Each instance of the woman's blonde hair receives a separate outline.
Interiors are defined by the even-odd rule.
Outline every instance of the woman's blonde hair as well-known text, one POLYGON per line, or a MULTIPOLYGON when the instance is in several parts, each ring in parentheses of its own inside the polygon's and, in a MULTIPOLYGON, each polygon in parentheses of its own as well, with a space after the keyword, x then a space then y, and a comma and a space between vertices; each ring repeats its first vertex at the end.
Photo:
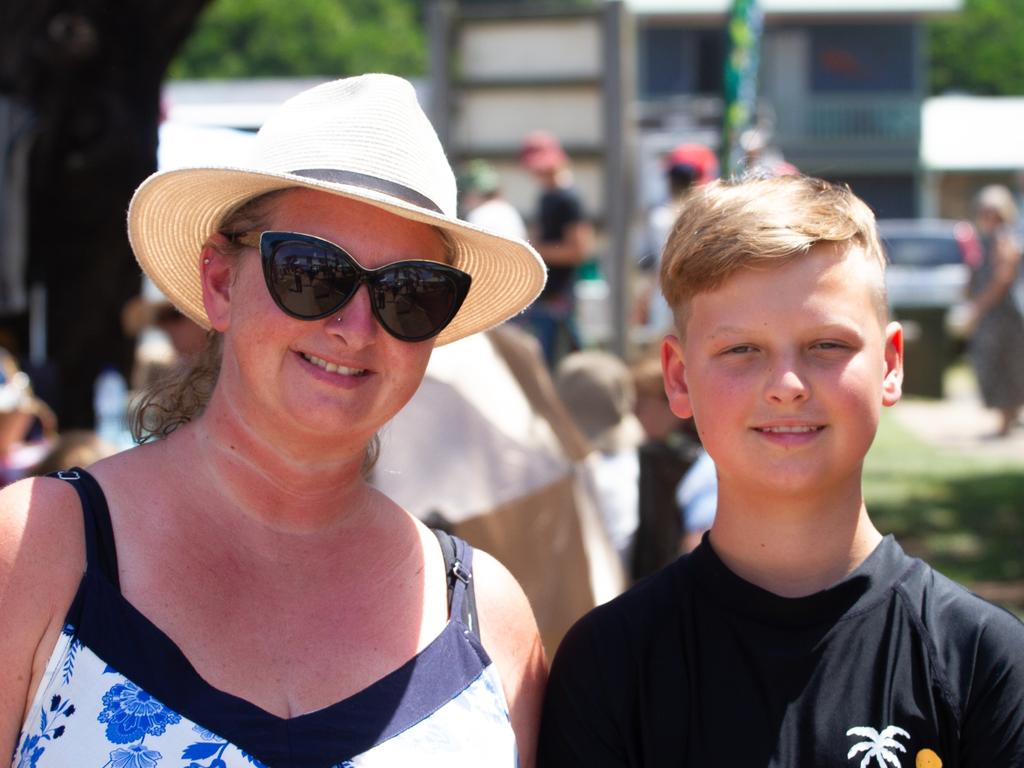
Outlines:
MULTIPOLYGON (((673 309, 680 329, 684 326, 689 303, 696 295, 717 289, 738 270, 780 265, 805 254, 818 243, 854 244, 862 249, 869 260, 877 262, 884 276, 885 257, 878 236, 873 212, 848 187, 808 176, 787 175, 714 181, 698 189, 689 197, 670 234, 663 253, 660 281, 666 300, 673 309)), ((884 281, 880 279, 876 299, 880 315, 884 318, 886 311, 884 281)))
MULTIPOLYGON (((219 332, 210 330, 205 348, 189 365, 172 366, 168 372, 133 401, 129 415, 129 426, 134 439, 140 443, 168 436, 179 427, 199 417, 208 405, 219 375, 222 352, 222 338, 219 332)), ((267 228, 272 206, 278 197, 289 190, 285 189, 266 193, 248 201, 226 216, 217 231, 226 237, 226 241, 218 246, 225 255, 233 258, 238 256, 243 248, 236 241, 238 235, 267 228)), ((362 468, 364 476, 368 475, 379 458, 380 447, 378 435, 374 435, 366 448, 362 468)))
POLYGON ((995 212, 1003 224, 1012 225, 1016 222, 1018 214, 1017 206, 1009 189, 1005 186, 996 184, 983 187, 977 194, 974 201, 976 210, 980 211, 987 210, 995 212))

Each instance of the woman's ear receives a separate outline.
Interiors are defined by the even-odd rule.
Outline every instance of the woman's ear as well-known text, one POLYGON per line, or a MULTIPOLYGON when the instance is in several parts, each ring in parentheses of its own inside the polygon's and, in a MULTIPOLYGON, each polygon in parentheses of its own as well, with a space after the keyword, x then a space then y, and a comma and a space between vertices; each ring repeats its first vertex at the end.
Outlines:
POLYGON ((886 328, 884 358, 885 366, 883 384, 883 397, 882 402, 884 406, 892 406, 898 402, 902 394, 904 343, 902 328, 898 322, 891 322, 886 328))
POLYGON ((685 375, 686 371, 685 359, 682 345, 677 336, 667 335, 662 342, 661 357, 664 385, 671 410, 677 417, 685 419, 694 416, 685 375))
POLYGON ((233 280, 233 262, 223 254, 228 243, 227 238, 220 234, 215 234, 207 242, 202 249, 199 266, 202 284, 204 306, 212 328, 220 332, 226 331, 230 323, 230 305, 233 280))

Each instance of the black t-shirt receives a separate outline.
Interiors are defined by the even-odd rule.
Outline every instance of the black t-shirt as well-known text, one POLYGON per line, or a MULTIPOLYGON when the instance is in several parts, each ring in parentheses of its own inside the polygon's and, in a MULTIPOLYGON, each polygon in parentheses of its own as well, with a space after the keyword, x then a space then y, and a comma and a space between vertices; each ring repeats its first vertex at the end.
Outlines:
POLYGON ((905 553, 887 536, 866 561, 841 584, 805 598, 785 599, 742 580, 722 565, 706 539, 696 550, 584 617, 568 633, 554 659, 540 732, 540 768, 621 766, 727 768, 795 767, 834 768, 1004 768, 1024 766, 1024 626, 1012 615, 982 600, 905 553))
MULTIPOLYGON (((560 243, 565 237, 565 230, 570 226, 583 220, 583 211, 581 201, 573 188, 558 187, 551 189, 546 189, 540 197, 538 213, 539 238, 541 243, 560 243)), ((574 281, 575 267, 569 266, 549 266, 547 282, 541 296, 549 298, 566 294, 570 292, 574 281)))

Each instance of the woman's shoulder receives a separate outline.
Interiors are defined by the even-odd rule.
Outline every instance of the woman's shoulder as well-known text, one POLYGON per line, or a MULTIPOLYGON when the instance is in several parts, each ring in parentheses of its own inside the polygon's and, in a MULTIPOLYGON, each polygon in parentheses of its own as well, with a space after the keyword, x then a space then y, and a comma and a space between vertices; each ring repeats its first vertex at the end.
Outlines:
POLYGON ((38 682, 76 592, 86 564, 82 516, 75 491, 61 480, 43 477, 22 480, 0 491, 0 660, 0 727, 14 731, 31 691, 38 682))
MULTIPOLYGON (((0 490, 0 615, 13 616, 7 611, 16 609, 24 618, 70 601, 85 568, 84 528, 80 502, 75 491, 67 482, 51 477, 37 477, 21 480, 0 490)), ((11 626, 7 619, 0 619, 1 623, 11 626)))
POLYGON ((537 626, 528 599, 516 579, 499 561, 481 550, 473 550, 473 577, 482 643, 497 668, 509 707, 512 724, 517 736, 523 768, 533 766, 542 695, 547 677, 547 664, 537 626))
MULTIPOLYGON (((84 565, 83 530, 80 508, 76 492, 67 482, 54 477, 34 477, 21 480, 0 490, 0 562, 5 563, 0 572, 9 577, 19 569, 32 567, 39 556, 46 554, 77 554, 79 563, 84 565)), ((48 565, 51 569, 54 563, 51 559, 48 565)))
POLYGON ((521 638, 528 638, 537 633, 537 626, 528 600, 517 580, 497 559, 482 550, 474 549, 473 560, 473 579, 482 630, 491 627, 489 634, 501 635, 500 642, 509 632, 521 638))

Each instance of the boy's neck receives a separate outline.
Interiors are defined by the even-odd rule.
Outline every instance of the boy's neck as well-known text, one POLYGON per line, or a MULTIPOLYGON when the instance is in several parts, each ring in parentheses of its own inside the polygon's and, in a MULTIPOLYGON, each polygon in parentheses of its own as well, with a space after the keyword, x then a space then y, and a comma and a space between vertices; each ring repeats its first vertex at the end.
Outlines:
POLYGON ((801 597, 819 592, 839 582, 860 565, 883 539, 869 518, 859 492, 855 503, 839 503, 830 508, 796 509, 790 504, 738 504, 720 494, 718 510, 709 540, 717 555, 728 568, 745 580, 775 594, 785 597, 801 597))

